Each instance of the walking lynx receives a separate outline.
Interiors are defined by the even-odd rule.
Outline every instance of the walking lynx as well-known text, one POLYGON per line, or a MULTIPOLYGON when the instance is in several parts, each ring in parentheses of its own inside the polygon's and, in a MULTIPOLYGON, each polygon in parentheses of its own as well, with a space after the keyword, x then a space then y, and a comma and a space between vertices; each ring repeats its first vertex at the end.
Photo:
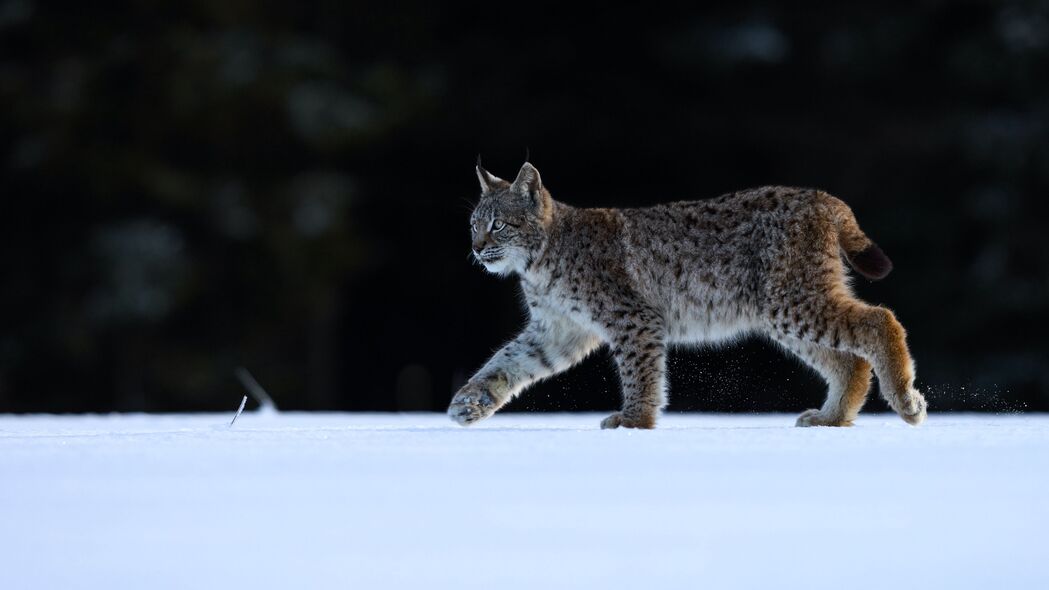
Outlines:
POLYGON ((494 176, 477 164, 482 195, 470 218, 474 257, 491 273, 518 276, 531 319, 520 334, 500 349, 455 395, 447 412, 454 421, 466 426, 489 416, 529 385, 571 367, 606 342, 618 366, 623 396, 622 409, 601 421, 601 428, 653 428, 666 401, 665 356, 669 345, 725 340, 744 334, 763 334, 809 364, 827 381, 828 393, 823 408, 808 410, 797 419, 797 426, 851 426, 866 398, 873 368, 887 403, 909 424, 918 425, 926 418, 926 401, 914 387, 914 366, 905 341, 905 331, 890 310, 859 301, 851 292, 843 258, 860 274, 872 280, 884 278, 893 266, 883 252, 861 231, 848 205, 819 190, 764 186, 704 201, 682 202, 632 209, 582 209, 553 200, 535 167, 526 162, 512 184, 494 176))

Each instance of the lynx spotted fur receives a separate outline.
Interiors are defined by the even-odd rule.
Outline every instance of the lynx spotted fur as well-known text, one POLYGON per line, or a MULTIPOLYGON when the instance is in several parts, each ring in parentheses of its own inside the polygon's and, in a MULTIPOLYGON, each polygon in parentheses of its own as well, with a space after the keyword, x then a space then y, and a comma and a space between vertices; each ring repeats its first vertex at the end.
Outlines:
POLYGON ((873 368, 887 403, 907 422, 916 426, 926 418, 926 401, 914 387, 914 366, 905 341, 905 331, 890 310, 859 301, 851 292, 843 259, 865 278, 881 279, 891 270, 891 262, 859 227, 848 205, 820 190, 767 186, 702 201, 674 203, 635 209, 582 209, 553 200, 535 167, 526 162, 512 184, 492 175, 477 164, 482 196, 471 217, 474 256, 491 273, 518 276, 531 319, 521 333, 503 347, 455 394, 447 413, 463 426, 488 417, 533 382, 565 370, 607 342, 618 367, 623 393, 622 409, 601 421, 601 428, 653 428, 666 401, 665 361, 668 345, 724 340, 744 334, 764 334, 814 368, 829 384, 823 408, 808 410, 797 419, 797 426, 851 426, 866 398, 873 368))

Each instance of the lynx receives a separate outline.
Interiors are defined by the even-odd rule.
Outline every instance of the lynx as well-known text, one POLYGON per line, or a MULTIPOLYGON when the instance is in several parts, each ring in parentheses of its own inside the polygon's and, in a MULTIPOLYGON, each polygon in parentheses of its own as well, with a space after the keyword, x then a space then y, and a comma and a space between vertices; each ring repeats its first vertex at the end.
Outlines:
POLYGON ((552 199, 535 167, 526 162, 512 183, 494 176, 477 163, 481 194, 470 220, 473 256, 489 273, 518 276, 530 318, 521 333, 503 347, 454 395, 447 414, 460 425, 470 425, 491 415, 530 384, 570 368, 606 342, 616 362, 622 387, 622 409, 601 421, 601 428, 653 428, 667 400, 665 370, 668 345, 722 341, 749 334, 765 335, 815 369, 828 384, 824 406, 803 412, 796 426, 851 426, 868 394, 872 368, 883 396, 907 424, 918 425, 926 418, 927 402, 914 386, 914 365, 907 347, 904 329, 889 309, 865 303, 854 297, 843 261, 871 281, 884 278, 893 267, 888 257, 861 230, 849 206, 820 190, 772 186, 736 192, 708 200, 664 204, 646 208, 576 208, 552 199))

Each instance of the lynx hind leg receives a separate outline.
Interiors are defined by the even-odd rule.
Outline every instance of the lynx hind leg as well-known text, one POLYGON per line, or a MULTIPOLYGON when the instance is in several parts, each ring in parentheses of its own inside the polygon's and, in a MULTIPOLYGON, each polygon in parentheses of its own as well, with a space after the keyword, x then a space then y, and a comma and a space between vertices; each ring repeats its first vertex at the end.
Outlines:
POLYGON ((841 346, 870 361, 878 378, 880 394, 905 422, 916 426, 925 421, 927 413, 927 403, 923 396, 914 386, 914 366, 906 341, 906 332, 893 313, 888 309, 855 301, 843 316, 843 325, 838 328, 844 333, 841 346))
POLYGON ((821 409, 810 409, 800 415, 795 424, 800 427, 815 426, 851 426, 867 398, 871 381, 871 365, 863 359, 850 353, 838 351, 828 347, 787 337, 781 337, 776 340, 788 350, 795 354, 819 373, 828 385, 827 397, 821 409))
POLYGON ((851 299, 825 302, 821 315, 823 321, 810 324, 802 324, 802 330, 797 330, 788 322, 782 321, 776 326, 779 333, 810 343, 815 343, 858 356, 870 363, 878 380, 881 395, 898 414, 910 425, 919 425, 926 419, 927 404, 923 396, 914 386, 914 373, 913 362, 906 343, 906 332, 890 310, 851 299))

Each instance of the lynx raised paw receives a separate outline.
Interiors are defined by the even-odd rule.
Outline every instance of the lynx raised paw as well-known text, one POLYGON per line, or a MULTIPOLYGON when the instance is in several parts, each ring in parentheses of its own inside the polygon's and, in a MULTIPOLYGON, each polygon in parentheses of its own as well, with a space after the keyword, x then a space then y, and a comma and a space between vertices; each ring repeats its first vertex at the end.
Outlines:
POLYGON ((451 419, 463 426, 468 426, 493 414, 497 408, 497 404, 489 392, 467 386, 462 389, 454 396, 448 409, 448 414, 451 419))
POLYGON ((920 392, 915 389, 911 389, 906 403, 902 404, 897 410, 903 420, 912 425, 917 426, 923 423, 927 416, 927 402, 920 392))
POLYGON ((798 418, 796 422, 797 427, 825 426, 842 427, 848 427, 853 425, 852 420, 834 419, 822 414, 820 410, 816 409, 811 409, 802 413, 798 418))
POLYGON ((601 429, 614 429, 620 427, 628 428, 651 429, 655 428, 656 422, 655 416, 627 417, 621 412, 617 412, 602 420, 601 425, 601 429))

